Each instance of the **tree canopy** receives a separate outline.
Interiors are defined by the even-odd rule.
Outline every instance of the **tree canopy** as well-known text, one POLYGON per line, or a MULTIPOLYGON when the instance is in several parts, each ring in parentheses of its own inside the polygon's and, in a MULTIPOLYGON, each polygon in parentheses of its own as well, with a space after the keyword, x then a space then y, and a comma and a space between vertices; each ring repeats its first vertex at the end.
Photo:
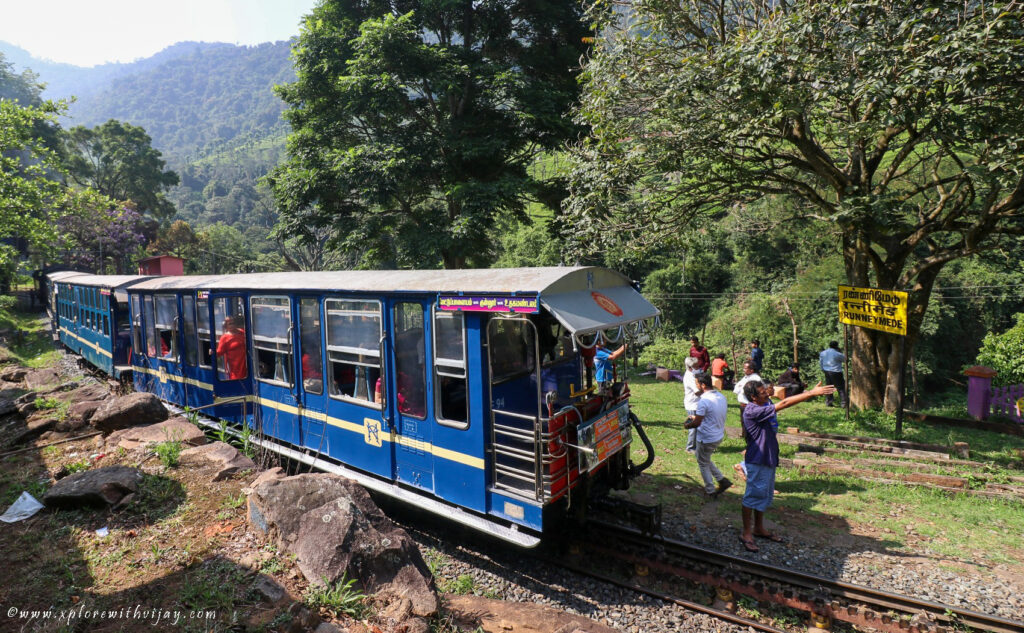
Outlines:
POLYGON ((493 222, 498 213, 524 217, 523 208, 530 198, 556 207, 564 195, 564 186, 532 177, 527 168, 540 152, 557 147, 579 133, 568 112, 578 93, 576 75, 588 32, 579 3, 538 3, 521 0, 371 2, 357 3, 329 0, 320 4, 305 20, 293 53, 298 81, 278 88, 290 108, 285 114, 294 129, 289 141, 290 160, 271 177, 286 233, 304 226, 330 227, 333 241, 358 254, 363 265, 484 266, 493 258, 493 222))
MULTIPOLYGON (((625 238, 632 246, 649 247, 691 225, 766 196, 785 196, 791 221, 812 221, 837 230, 848 283, 911 291, 908 344, 916 340, 936 278, 949 262, 994 248, 1024 231, 1024 15, 1020 2, 964 3, 950 1, 840 0, 809 3, 702 0, 685 3, 644 0, 633 4, 633 11, 602 23, 603 34, 587 70, 580 114, 595 134, 576 149, 571 207, 583 244, 625 238)), ((895 407, 899 354, 895 336, 855 327, 854 369, 861 377, 853 399, 858 405, 895 407)))
POLYGON ((115 120, 110 120, 96 128, 75 127, 67 131, 69 175, 77 184, 92 188, 101 194, 120 201, 132 201, 141 213, 147 213, 159 220, 167 219, 174 215, 175 209, 165 195, 165 191, 179 182, 176 172, 164 169, 165 163, 159 151, 152 147, 150 137, 143 128, 115 120))

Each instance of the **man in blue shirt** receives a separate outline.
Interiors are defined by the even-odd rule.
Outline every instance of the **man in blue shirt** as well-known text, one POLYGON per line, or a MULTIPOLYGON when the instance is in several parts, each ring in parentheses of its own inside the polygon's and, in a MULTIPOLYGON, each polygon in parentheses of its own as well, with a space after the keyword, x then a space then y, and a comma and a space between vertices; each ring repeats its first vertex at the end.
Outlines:
MULTIPOLYGON (((839 350, 839 342, 834 340, 829 343, 829 347, 819 354, 820 366, 825 376, 825 384, 834 386, 839 396, 841 408, 845 408, 847 403, 847 393, 843 373, 843 364, 846 358, 839 350)), ((833 407, 833 395, 829 393, 826 397, 826 406, 833 407)))
POLYGON ((755 373, 760 372, 763 367, 764 353, 760 346, 759 340, 755 339, 751 343, 751 347, 750 358, 753 362, 753 368, 755 373))
POLYGON ((595 354, 595 381, 597 384, 599 394, 604 394, 608 392, 614 380, 614 361, 621 357, 625 352, 626 348, 625 344, 614 351, 610 351, 606 346, 605 340, 599 337, 595 354))

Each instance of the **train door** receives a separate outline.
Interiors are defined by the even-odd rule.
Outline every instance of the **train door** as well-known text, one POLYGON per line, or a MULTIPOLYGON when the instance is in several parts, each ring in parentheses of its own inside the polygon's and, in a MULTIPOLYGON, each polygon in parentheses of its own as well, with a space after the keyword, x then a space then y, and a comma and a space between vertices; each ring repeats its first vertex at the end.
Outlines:
POLYGON ((154 368, 157 369, 159 384, 156 392, 159 397, 178 405, 186 404, 184 393, 181 366, 181 335, 180 330, 181 322, 177 294, 156 294, 154 297, 155 317, 153 335, 153 345, 155 345, 155 357, 154 368))
POLYGON ((217 369, 213 373, 214 401, 223 403, 213 408, 213 416, 241 424, 253 414, 250 347, 249 336, 247 330, 246 307, 244 297, 238 294, 212 294, 209 300, 213 303, 214 336, 212 342, 212 361, 217 369))
POLYGON ((181 296, 182 314, 182 374, 184 379, 186 404, 194 408, 204 407, 213 403, 213 373, 210 338, 211 326, 208 292, 202 291, 196 294, 188 292, 181 296))
POLYGON ((394 447, 395 475, 398 480, 429 491, 434 491, 434 465, 432 449, 433 433, 433 421, 428 404, 426 341, 429 334, 428 302, 420 300, 390 301, 390 323, 386 345, 386 393, 382 393, 385 419, 391 420, 395 435, 394 447))
POLYGON ((252 295, 250 299, 251 334, 256 397, 256 409, 262 422, 262 431, 272 438, 295 445, 300 445, 297 387, 295 378, 294 335, 291 300, 288 296, 252 295))
POLYGON ((327 429, 327 396, 324 388, 323 335, 321 305, 318 297, 300 297, 298 304, 299 373, 299 420, 302 445, 318 454, 331 454, 327 429))

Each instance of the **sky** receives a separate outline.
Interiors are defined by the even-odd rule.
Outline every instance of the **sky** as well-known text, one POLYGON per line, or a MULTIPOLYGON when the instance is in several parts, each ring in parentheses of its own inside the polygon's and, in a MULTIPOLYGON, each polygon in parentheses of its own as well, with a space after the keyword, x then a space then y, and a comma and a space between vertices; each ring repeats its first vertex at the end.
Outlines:
POLYGON ((246 45, 287 39, 298 34, 301 17, 311 12, 316 0, 0 0, 0 39, 25 49, 35 57, 82 66, 91 66, 108 62, 127 62, 148 57, 172 44, 182 41, 223 42, 246 45))

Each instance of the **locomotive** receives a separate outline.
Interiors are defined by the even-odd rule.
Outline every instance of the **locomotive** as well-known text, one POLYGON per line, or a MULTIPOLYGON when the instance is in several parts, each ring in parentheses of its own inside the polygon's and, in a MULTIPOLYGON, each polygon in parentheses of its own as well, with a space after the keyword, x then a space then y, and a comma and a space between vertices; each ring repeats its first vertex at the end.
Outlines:
POLYGON ((532 547, 568 517, 581 514, 592 496, 623 487, 653 460, 653 450, 629 404, 624 359, 610 385, 595 383, 591 360, 598 342, 614 347, 644 334, 657 321, 658 312, 622 274, 596 266, 504 269, 305 272, 196 276, 110 276, 62 271, 48 274, 48 306, 61 343, 101 370, 182 409, 195 410, 245 432, 258 445, 312 467, 350 477, 370 489, 524 547, 532 547), (639 466, 628 458, 635 435, 644 445, 648 458, 639 466))

